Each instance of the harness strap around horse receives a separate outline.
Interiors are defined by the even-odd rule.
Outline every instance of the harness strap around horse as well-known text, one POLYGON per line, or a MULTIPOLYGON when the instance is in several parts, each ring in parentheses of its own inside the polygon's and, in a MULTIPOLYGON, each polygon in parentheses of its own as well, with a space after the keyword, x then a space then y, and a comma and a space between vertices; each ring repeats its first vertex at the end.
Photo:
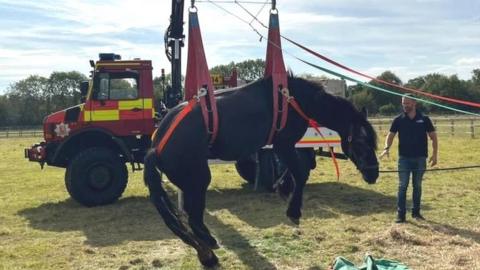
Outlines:
POLYGON ((194 96, 198 97, 201 108, 205 126, 209 135, 209 143, 213 144, 216 138, 218 131, 218 115, 215 97, 214 96, 214 86, 209 71, 206 59, 196 8, 191 8, 189 14, 189 30, 188 53, 187 66, 185 84, 185 100, 191 100, 194 96))
MULTIPOLYGON (((156 154, 159 155, 163 150, 163 149, 170 138, 174 131, 182 120, 192 111, 193 107, 197 104, 198 100, 197 98, 192 98, 188 103, 186 107, 183 108, 180 112, 175 118, 172 123, 169 127, 166 132, 163 136, 160 142, 157 146, 155 150, 156 154)), ((157 134, 158 129, 157 129, 152 136, 152 141, 154 141, 157 134)))
MULTIPOLYGON (((291 106, 303 119, 307 121, 308 125, 316 130, 316 132, 323 138, 321 139, 326 139, 323 135, 320 130, 320 126, 317 121, 313 120, 315 119, 310 118, 305 114, 296 101, 293 96, 290 96, 289 93, 288 89, 285 88, 281 90, 282 95, 284 98, 291 106)), ((327 143, 335 168, 336 172, 337 180, 339 179, 340 175, 339 166, 334 153, 332 147, 327 143)), ((351 140, 351 138, 348 139, 351 140)))
POLYGON ((273 119, 271 129, 268 137, 267 144, 271 144, 275 133, 283 129, 286 125, 288 113, 288 104, 286 98, 279 94, 280 90, 288 87, 288 80, 282 53, 279 23, 278 12, 274 7, 271 11, 269 21, 269 26, 268 41, 266 57, 266 65, 264 75, 264 77, 272 76, 273 86, 273 119))

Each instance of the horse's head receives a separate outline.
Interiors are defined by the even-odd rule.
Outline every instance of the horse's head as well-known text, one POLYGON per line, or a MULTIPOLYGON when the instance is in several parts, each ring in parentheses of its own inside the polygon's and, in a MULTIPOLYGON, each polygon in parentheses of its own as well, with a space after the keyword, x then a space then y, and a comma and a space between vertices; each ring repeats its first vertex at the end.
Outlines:
POLYGON ((341 134, 341 145, 343 151, 355 165, 362 174, 364 180, 370 184, 374 184, 379 176, 379 168, 376 156, 376 151, 377 141, 375 132, 371 124, 367 121, 365 116, 361 116, 357 119, 354 119, 349 125, 341 134))
POLYGON ((366 118, 366 115, 358 111, 350 102, 343 98, 334 96, 326 92, 321 84, 298 78, 290 78, 289 83, 289 87, 295 98, 301 105, 308 116, 313 118, 320 124, 336 131, 341 136, 341 144, 343 152, 347 155, 361 173, 365 181, 371 184, 375 183, 379 175, 376 154, 377 137, 373 128, 366 118))

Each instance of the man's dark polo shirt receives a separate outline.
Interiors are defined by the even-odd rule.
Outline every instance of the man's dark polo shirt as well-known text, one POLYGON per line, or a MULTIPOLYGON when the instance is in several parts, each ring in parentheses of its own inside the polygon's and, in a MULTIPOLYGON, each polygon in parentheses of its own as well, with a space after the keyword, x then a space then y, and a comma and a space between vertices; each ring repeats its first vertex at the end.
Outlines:
POLYGON ((410 119, 405 113, 398 115, 393 121, 389 132, 399 133, 399 156, 410 157, 428 157, 428 150, 427 133, 435 131, 435 129, 429 117, 424 115, 417 110, 414 119, 410 119))

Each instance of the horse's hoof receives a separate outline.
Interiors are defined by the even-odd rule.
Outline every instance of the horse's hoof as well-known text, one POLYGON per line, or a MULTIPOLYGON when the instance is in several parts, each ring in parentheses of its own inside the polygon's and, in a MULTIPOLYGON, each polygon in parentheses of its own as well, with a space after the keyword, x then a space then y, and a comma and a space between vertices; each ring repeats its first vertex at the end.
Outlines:
POLYGON ((300 219, 302 215, 300 210, 295 210, 291 207, 290 206, 287 210, 286 215, 292 220, 298 220, 300 219))
POLYGON ((208 247, 212 249, 218 249, 221 247, 218 244, 217 240, 212 236, 204 236, 203 240, 208 247))
POLYGON ((291 217, 288 218, 296 225, 300 225, 300 219, 291 217))
POLYGON ((198 258, 202 265, 208 268, 212 268, 218 265, 219 263, 218 257, 216 256, 214 252, 211 251, 207 254, 203 255, 198 253, 198 258))
POLYGON ((210 248, 213 249, 218 249, 221 247, 217 244, 219 243, 214 242, 216 243, 210 245, 210 248))

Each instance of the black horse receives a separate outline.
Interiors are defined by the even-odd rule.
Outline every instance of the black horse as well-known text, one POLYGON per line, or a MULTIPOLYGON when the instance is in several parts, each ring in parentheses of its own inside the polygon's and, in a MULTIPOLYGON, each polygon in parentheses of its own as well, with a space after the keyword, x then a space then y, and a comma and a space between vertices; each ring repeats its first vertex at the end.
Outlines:
MULTIPOLYGON (((151 199, 168 227, 186 243, 195 248, 202 264, 206 266, 216 265, 219 261, 211 249, 218 248, 217 242, 204 224, 203 217, 205 208, 206 192, 211 180, 208 159, 214 158, 230 161, 240 160, 256 152, 265 145, 272 123, 272 79, 262 79, 217 96, 217 103, 219 119, 219 129, 217 137, 213 145, 209 145, 207 131, 203 121, 200 106, 196 106, 179 124, 158 156, 155 148, 177 115, 187 104, 183 103, 171 110, 160 124, 151 149, 145 157, 144 180, 149 189, 151 199), (184 193, 184 203, 183 208, 188 216, 188 226, 176 211, 163 188, 159 171, 165 173, 170 181, 184 193)), ((306 115, 314 119, 322 125, 336 131, 340 135, 342 150, 352 161, 362 174, 364 180, 370 184, 375 183, 378 176, 378 163, 376 157, 376 134, 364 115, 357 110, 347 100, 326 93, 321 85, 299 78, 289 76, 288 82, 290 95, 294 97, 306 115)), ((299 161, 294 145, 305 133, 308 123, 295 111, 289 106, 288 120, 285 128, 276 134, 273 141, 273 150, 287 167, 296 181, 286 214, 294 222, 298 224, 301 214, 303 190, 308 177, 308 169, 302 167, 307 165, 299 161)))

